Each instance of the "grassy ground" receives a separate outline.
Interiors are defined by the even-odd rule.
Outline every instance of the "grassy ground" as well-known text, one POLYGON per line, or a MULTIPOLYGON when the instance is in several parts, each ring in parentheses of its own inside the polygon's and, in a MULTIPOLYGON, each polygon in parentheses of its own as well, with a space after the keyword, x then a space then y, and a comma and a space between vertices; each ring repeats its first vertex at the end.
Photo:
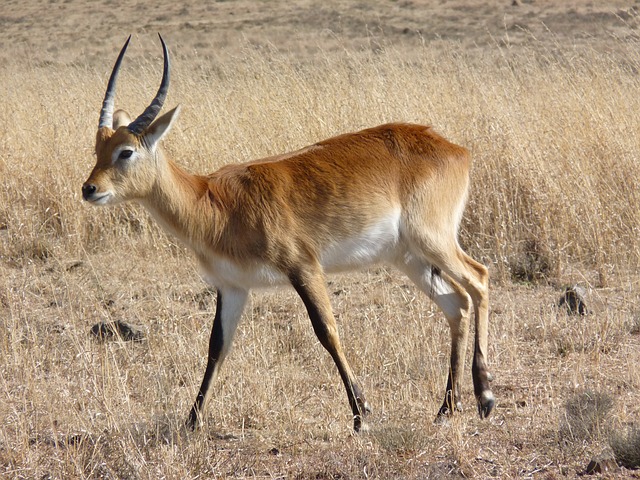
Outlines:
MULTIPOLYGON (((468 371, 463 399, 466 410, 444 427, 431 424, 444 393, 449 339, 445 319, 405 278, 382 267, 331 279, 329 287, 347 354, 373 405, 369 434, 352 436, 349 410, 334 365, 314 337, 300 301, 288 289, 253 294, 201 432, 187 433, 182 426, 201 379, 215 299, 199 278, 189 253, 161 232, 136 205, 97 210, 81 203, 80 187, 93 165, 93 138, 109 69, 126 34, 112 31, 102 44, 91 35, 124 18, 121 9, 90 21, 88 4, 76 5, 75 29, 61 23, 61 40, 46 60, 48 23, 27 13, 45 4, 26 2, 20 11, 10 1, 5 5, 0 97, 0 476, 11 478, 197 478, 220 477, 303 478, 576 477, 594 455, 609 451, 611 439, 637 425, 640 411, 639 208, 638 48, 633 9, 603 12, 585 2, 544 2, 470 7, 467 13, 455 2, 441 2, 438 7, 416 2, 376 2, 370 10, 338 5, 341 19, 375 16, 382 25, 416 25, 428 5, 441 22, 463 21, 474 32, 473 12, 481 16, 487 38, 459 35, 441 39, 412 37, 399 27, 387 35, 369 35, 350 20, 339 39, 327 33, 332 9, 308 3, 281 7, 239 2, 220 3, 218 34, 183 26, 206 14, 194 6, 150 19, 147 29, 167 28, 174 61, 168 105, 183 103, 183 113, 165 148, 182 166, 203 173, 225 164, 290 150, 337 133, 394 120, 425 122, 472 151, 475 160, 471 194, 460 237, 466 249, 492 270, 490 357, 498 406, 490 420, 478 420, 468 371), (93 323, 120 319, 143 327, 145 341, 97 343, 88 333, 93 323), (565 284, 586 286, 590 316, 570 316, 555 307, 565 284), (544 33, 536 19, 569 18, 585 27, 572 43, 564 30, 544 33), (287 25, 300 25, 305 12, 322 12, 306 41, 284 41, 287 25), (493 31, 500 16, 511 22, 528 20, 528 27, 493 31), (33 29, 32 37, 20 37, 19 17, 33 29), (240 41, 238 24, 252 33, 240 41)), ((116 104, 138 114, 156 91, 161 67, 156 38, 139 31, 121 75, 116 104)), ((74 2, 48 3, 52 15, 69 15, 74 2)), ((615 476, 638 475, 621 468, 615 476)))

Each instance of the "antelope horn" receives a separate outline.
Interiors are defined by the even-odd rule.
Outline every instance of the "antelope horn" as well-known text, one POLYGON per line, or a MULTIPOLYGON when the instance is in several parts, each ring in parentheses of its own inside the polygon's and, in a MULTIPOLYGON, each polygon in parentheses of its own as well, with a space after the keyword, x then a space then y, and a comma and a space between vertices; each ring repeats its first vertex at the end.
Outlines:
POLYGON ((98 128, 106 127, 111 128, 113 124, 112 121, 114 107, 115 87, 121 63, 131 38, 131 34, 126 41, 120 52, 111 74, 103 102, 103 105, 101 110, 99 124, 98 128))
POLYGON ((166 98, 167 93, 170 81, 170 76, 169 72, 170 68, 170 64, 168 50, 164 41, 160 34, 158 35, 162 44, 164 59, 164 69, 161 84, 155 97, 151 103, 140 116, 129 125, 128 128, 131 132, 137 135, 141 135, 146 130, 156 117, 160 111, 166 98))

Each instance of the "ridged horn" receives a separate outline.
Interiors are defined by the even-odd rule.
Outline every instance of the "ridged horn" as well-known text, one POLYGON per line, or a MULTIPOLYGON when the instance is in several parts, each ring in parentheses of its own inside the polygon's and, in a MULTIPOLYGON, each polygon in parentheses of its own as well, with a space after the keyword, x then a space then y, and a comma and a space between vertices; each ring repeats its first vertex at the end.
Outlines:
POLYGON ((112 123, 114 107, 114 102, 116 82, 118 75, 121 63, 131 39, 131 35, 130 35, 121 50, 114 66, 109 80, 100 115, 99 124, 98 128, 107 127, 112 129, 112 123))
POLYGON ((162 37, 159 33, 158 35, 162 44, 164 59, 164 66, 161 84, 155 97, 151 103, 140 116, 129 125, 128 128, 131 132, 137 135, 141 135, 149 126, 154 120, 160 111, 166 98, 170 81, 170 64, 168 50, 162 37))

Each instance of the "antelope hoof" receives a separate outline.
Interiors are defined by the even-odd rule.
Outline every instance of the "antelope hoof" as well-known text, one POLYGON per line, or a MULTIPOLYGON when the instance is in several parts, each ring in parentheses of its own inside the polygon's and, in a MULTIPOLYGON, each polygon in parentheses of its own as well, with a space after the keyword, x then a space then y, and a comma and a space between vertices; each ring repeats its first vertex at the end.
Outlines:
POLYGON ((188 431, 194 432, 197 428, 197 422, 192 421, 190 417, 185 423, 185 426, 188 431))
POLYGON ((451 409, 451 403, 446 400, 445 401, 438 411, 437 417, 448 417, 452 416, 456 412, 462 412, 463 410, 461 401, 456 402, 451 409))
POLYGON ((366 415, 371 413, 372 410, 369 404, 362 396, 357 397, 357 402, 358 408, 361 413, 362 414, 354 415, 354 430, 356 433, 361 432, 365 432, 369 430, 368 426, 364 423, 363 419, 366 415))
POLYGON ((478 410, 480 418, 483 419, 487 418, 489 416, 495 405, 495 398, 493 394, 490 390, 484 390, 478 398, 478 410))
POLYGON ((354 432, 357 434, 363 434, 369 431, 370 429, 367 423, 364 422, 362 416, 356 415, 358 416, 354 416, 354 432))
POLYGON ((188 430, 193 432, 194 431, 198 429, 202 426, 202 422, 200 422, 200 421, 197 414, 193 411, 191 411, 189 416, 186 422, 185 421, 185 426, 188 430))
POLYGON ((452 410, 449 405, 451 405, 445 401, 438 412, 434 421, 434 425, 445 426, 449 424, 449 420, 451 416, 453 416, 454 412, 462 412, 463 410, 461 402, 456 402, 452 410))
POLYGON ((433 422, 433 425, 438 426, 444 427, 449 425, 450 421, 451 413, 443 413, 439 412, 436 416, 433 422))

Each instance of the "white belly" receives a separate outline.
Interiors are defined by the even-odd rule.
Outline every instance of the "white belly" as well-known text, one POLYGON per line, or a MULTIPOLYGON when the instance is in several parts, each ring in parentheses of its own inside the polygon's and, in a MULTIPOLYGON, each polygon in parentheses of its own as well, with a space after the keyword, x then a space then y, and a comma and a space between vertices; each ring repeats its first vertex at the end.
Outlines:
POLYGON ((227 286, 249 290, 253 288, 258 288, 275 286, 287 284, 288 280, 286 276, 278 270, 267 265, 255 263, 256 264, 243 265, 221 257, 214 257, 200 262, 203 277, 207 283, 217 287, 223 287, 227 286))
POLYGON ((344 239, 331 245, 322 252, 320 260, 326 272, 338 272, 358 269, 379 263, 389 261, 394 257, 399 238, 399 232, 400 210, 383 217, 380 221, 363 231, 358 235, 344 239))
MULTIPOLYGON (((319 260, 325 272, 329 273, 346 271, 359 269, 382 262, 392 261, 395 257, 399 236, 399 230, 400 210, 383 217, 380 221, 354 236, 341 239, 327 246, 322 252, 319 260)), ((200 265, 203 271, 203 278, 212 285, 220 287, 229 286, 245 289, 268 287, 289 284, 288 278, 280 271, 270 266, 258 262, 246 264, 240 264, 223 257, 214 256, 202 259, 200 265)))

